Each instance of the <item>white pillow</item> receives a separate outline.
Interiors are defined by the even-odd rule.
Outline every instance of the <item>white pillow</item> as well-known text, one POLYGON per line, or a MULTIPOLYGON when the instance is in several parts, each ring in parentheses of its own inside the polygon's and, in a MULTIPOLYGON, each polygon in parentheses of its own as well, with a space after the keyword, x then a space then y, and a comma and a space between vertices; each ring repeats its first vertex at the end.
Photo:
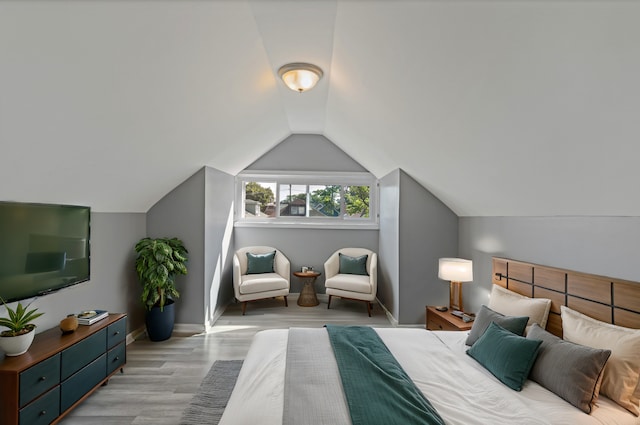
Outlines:
POLYGON ((541 328, 545 329, 551 305, 551 300, 543 298, 529 298, 508 290, 498 285, 493 284, 488 307, 493 310, 507 316, 529 316, 527 327, 529 327, 534 323, 538 323, 541 328))
POLYGON ((605 395, 637 416, 640 415, 640 330, 631 329, 599 321, 561 305, 561 311, 563 334, 565 340, 595 348, 611 350, 611 355, 604 368, 600 393, 605 395))

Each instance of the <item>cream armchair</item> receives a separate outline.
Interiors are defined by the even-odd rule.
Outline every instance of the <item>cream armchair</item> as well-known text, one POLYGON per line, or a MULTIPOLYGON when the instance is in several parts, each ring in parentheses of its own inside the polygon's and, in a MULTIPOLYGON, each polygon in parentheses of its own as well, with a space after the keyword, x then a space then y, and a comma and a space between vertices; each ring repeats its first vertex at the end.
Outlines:
MULTIPOLYGON (((233 282, 235 297, 239 302, 242 302, 242 314, 245 315, 247 302, 255 300, 283 296, 285 304, 288 307, 287 297, 290 289, 290 262, 284 254, 275 248, 267 246, 252 246, 239 249, 235 252, 233 260, 233 282), (263 270, 258 269, 258 273, 247 274, 249 266, 248 253, 255 255, 269 254, 275 251, 275 255, 273 259, 273 271, 263 270)), ((252 264, 255 265, 254 259, 252 264)))
POLYGON ((326 294, 329 295, 328 304, 328 308, 330 308, 331 300, 333 296, 356 300, 364 301, 367 305, 367 310, 370 318, 371 316, 371 301, 375 300, 377 292, 377 254, 370 250, 363 248, 344 248, 337 251, 331 255, 324 265, 325 273, 325 282, 326 294), (359 270, 357 263, 352 262, 348 270, 340 270, 341 263, 340 254, 350 257, 357 258, 367 254, 366 263, 361 265, 359 270), (352 272, 361 273, 367 274, 355 274, 352 272))

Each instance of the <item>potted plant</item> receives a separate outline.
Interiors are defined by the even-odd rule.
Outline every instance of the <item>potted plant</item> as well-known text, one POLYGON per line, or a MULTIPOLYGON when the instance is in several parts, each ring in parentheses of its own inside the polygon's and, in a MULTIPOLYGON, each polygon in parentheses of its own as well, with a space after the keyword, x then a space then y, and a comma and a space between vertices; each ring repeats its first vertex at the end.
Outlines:
POLYGON ((150 340, 155 341, 162 341, 168 339, 172 333, 175 319, 174 300, 180 296, 175 284, 176 275, 187 275, 187 270, 188 252, 184 246, 182 241, 176 238, 143 238, 136 244, 135 249, 137 254, 136 263, 136 269, 142 288, 141 300, 147 310, 146 319, 147 332, 150 340))
POLYGON ((11 309, 1 297, 0 299, 8 312, 9 318, 0 318, 0 326, 5 327, 10 329, 0 332, 0 348, 5 352, 6 356, 17 356, 26 352, 34 340, 36 324, 30 323, 45 313, 37 313, 37 307, 28 311, 29 304, 25 307, 19 302, 15 310, 11 309))

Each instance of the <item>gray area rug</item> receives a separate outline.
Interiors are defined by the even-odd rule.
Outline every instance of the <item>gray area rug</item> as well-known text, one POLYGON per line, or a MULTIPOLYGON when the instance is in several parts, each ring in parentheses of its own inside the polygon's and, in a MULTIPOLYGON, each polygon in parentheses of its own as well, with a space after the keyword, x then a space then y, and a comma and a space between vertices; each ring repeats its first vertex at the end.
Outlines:
POLYGON ((183 425, 202 425, 207 424, 216 425, 219 423, 236 381, 243 362, 242 360, 217 360, 212 366, 210 370, 202 382, 198 391, 193 397, 191 401, 183 413, 180 424, 183 425))

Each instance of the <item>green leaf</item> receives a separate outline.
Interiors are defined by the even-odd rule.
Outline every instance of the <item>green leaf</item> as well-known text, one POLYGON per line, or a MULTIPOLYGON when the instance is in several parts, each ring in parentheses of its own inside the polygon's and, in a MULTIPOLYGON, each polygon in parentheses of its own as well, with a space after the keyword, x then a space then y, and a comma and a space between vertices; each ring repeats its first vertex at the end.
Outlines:
POLYGON ((135 246, 136 256, 135 267, 142 288, 141 299, 142 303, 149 309, 156 305, 162 307, 167 303, 169 298, 176 298, 180 296, 175 286, 175 275, 187 273, 188 252, 179 238, 142 238, 135 246))

